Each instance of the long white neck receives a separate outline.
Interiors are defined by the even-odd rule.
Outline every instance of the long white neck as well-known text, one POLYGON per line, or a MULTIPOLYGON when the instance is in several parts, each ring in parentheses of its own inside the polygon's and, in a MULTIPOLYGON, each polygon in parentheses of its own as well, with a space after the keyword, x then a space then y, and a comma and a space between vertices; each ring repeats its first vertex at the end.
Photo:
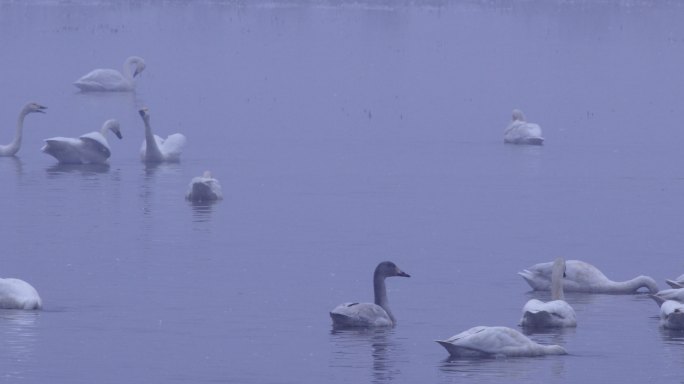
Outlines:
POLYGON ((386 311, 393 323, 396 323, 395 319, 389 307, 388 302, 385 283, 385 277, 378 273, 374 273, 373 284, 374 282, 374 291, 375 303, 381 307, 386 311))
POLYGON ((626 281, 620 282, 616 282, 612 281, 610 285, 610 292, 617 293, 632 293, 637 292, 640 288, 644 287, 648 289, 650 293, 657 293, 659 289, 655 280, 648 276, 642 276, 644 275, 626 281))
POLYGON ((122 74, 125 78, 130 84, 133 84, 133 74, 131 70, 132 64, 133 66, 133 62, 131 59, 127 59, 124 64, 122 70, 122 74))
POLYGON ((161 152, 158 147, 155 139, 148 119, 144 119, 145 128, 146 150, 146 159, 156 161, 162 161, 163 158, 161 152))
POLYGON ((23 130, 24 118, 28 113, 28 109, 24 108, 19 115, 16 127, 15 135, 13 141, 7 145, 0 145, 0 156, 12 156, 16 154, 19 150, 21 145, 23 130))
POLYGON ((561 260, 557 260, 553 266, 551 278, 551 296, 552 300, 564 300, 563 281, 563 277, 565 269, 565 263, 561 260))

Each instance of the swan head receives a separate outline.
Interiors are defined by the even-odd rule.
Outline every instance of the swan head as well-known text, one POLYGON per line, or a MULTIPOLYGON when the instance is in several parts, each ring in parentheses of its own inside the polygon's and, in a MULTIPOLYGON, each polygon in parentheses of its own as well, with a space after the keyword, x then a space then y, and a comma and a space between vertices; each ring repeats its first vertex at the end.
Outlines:
POLYGON ((393 262, 389 261, 385 261, 380 263, 379 263, 374 272, 374 276, 385 277, 399 276, 404 277, 410 277, 410 275, 406 273, 397 267, 393 262))
POLYGON ((149 123, 149 117, 150 119, 149 113, 149 109, 146 107, 143 108, 139 110, 139 113, 143 120, 147 123, 149 123))
POLYGON ((47 109, 47 107, 41 105, 34 102, 30 102, 24 107, 24 111, 26 114, 31 113, 45 113, 45 109, 47 109))
POLYGON ((119 122, 115 119, 110 119, 105 122, 103 126, 105 130, 109 130, 115 134, 118 139, 122 139, 122 134, 120 130, 120 126, 119 122))
POLYGON ((518 109, 514 109, 512 112, 512 121, 524 121, 526 120, 524 115, 522 111, 518 109))
POLYGON ((135 65, 135 68, 133 73, 133 77, 135 77, 140 74, 144 70, 146 66, 145 62, 141 57, 135 56, 131 56, 126 61, 128 65, 135 65))

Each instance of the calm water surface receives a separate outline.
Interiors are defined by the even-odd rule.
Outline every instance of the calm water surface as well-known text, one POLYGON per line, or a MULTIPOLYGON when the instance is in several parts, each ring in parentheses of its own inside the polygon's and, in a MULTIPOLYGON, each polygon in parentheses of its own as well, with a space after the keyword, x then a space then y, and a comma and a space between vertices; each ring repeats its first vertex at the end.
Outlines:
POLYGON ((523 304, 532 297, 548 299, 547 293, 532 293, 516 272, 530 265, 560 256, 587 260, 618 281, 645 273, 660 282, 683 273, 684 176, 681 147, 684 137, 684 7, 677 2, 615 1, 444 2, 336 1, 239 2, 0 2, 0 142, 9 143, 19 109, 30 99, 48 106, 48 114, 27 116, 23 147, 16 158, 0 158, 2 258, 0 275, 24 278, 38 288, 46 307, 40 312, 0 311, 0 381, 10 383, 145 383, 500 382, 679 382, 684 375, 684 335, 659 330, 656 305, 646 296, 566 295, 579 316, 577 329, 530 335, 537 341, 564 345, 571 355, 540 358, 450 361, 445 351, 434 342, 476 325, 516 326, 523 304), (377 262, 390 258, 413 277, 389 280, 389 298, 400 325, 390 330, 332 331, 328 311, 343 301, 372 300, 371 274, 377 262), (124 140, 110 139, 113 154, 108 167, 64 167, 39 151, 45 137, 79 135, 96 129, 108 118, 120 119, 124 140), (119 67, 127 55, 141 55, 148 63, 134 94, 80 94, 70 83, 93 68, 119 67), (189 141, 180 164, 145 166, 138 158, 144 128, 136 109, 149 106, 153 129, 162 136, 182 131, 189 141), (516 106, 541 125, 548 143, 542 148, 502 145, 502 132, 516 106), (190 179, 209 169, 222 183, 226 199, 215 205, 192 205, 182 199, 190 179))

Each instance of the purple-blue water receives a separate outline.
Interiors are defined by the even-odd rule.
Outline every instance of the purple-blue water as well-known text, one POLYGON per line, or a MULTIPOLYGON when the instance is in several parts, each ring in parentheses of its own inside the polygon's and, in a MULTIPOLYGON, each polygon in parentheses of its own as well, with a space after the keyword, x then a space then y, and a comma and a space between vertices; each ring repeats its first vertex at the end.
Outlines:
POLYGON ((517 326, 523 304, 532 297, 548 299, 548 294, 532 293, 516 271, 559 256, 589 261, 616 281, 649 274, 665 289, 664 279, 683 274, 684 174, 681 149, 684 138, 684 6, 678 2, 620 1, 409 1, 159 2, 155 1, 55 2, 0 1, 0 143, 10 142, 18 112, 28 100, 48 106, 47 114, 27 116, 22 147, 16 158, 0 158, 1 241, 0 276, 22 278, 38 288, 44 303, 43 312, 0 310, 0 381, 10 383, 170 383, 475 382, 479 383, 674 382, 683 377, 684 335, 659 329, 658 308, 646 295, 622 296, 565 294, 579 316, 577 329, 530 335, 537 342, 562 344, 571 354, 544 358, 448 361, 446 351, 434 342, 477 325, 517 326), (328 310, 345 301, 372 301, 371 271, 381 260, 391 260, 413 277, 388 280, 389 299, 399 324, 390 330, 332 332, 328 310), (112 154, 108 167, 62 166, 39 150, 45 137, 78 135, 95 130, 109 117, 120 120, 124 139, 109 138, 112 154), (148 64, 133 93, 81 94, 70 83, 93 68, 119 68, 128 55, 141 55, 148 64), (149 106, 152 128, 162 136, 181 131, 189 139, 180 163, 146 167, 138 158, 144 127, 136 110, 149 106), (503 145, 502 136, 514 107, 542 126, 546 142, 543 148, 503 145), (191 205, 183 197, 190 179, 208 169, 223 184, 224 200, 214 205, 191 205))

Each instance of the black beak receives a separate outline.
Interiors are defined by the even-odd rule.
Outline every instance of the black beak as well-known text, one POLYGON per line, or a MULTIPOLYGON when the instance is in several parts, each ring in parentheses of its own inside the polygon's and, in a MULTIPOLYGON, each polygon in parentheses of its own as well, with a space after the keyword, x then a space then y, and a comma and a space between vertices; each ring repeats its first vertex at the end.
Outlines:
POLYGON ((397 276, 406 277, 410 277, 410 275, 400 270, 397 270, 397 276))
POLYGON ((40 108, 35 112, 43 113, 47 113, 44 110, 48 108, 44 106, 40 106, 39 104, 38 108, 40 108))
POLYGON ((114 132, 118 139, 122 139, 122 136, 121 132, 117 131, 114 132))

